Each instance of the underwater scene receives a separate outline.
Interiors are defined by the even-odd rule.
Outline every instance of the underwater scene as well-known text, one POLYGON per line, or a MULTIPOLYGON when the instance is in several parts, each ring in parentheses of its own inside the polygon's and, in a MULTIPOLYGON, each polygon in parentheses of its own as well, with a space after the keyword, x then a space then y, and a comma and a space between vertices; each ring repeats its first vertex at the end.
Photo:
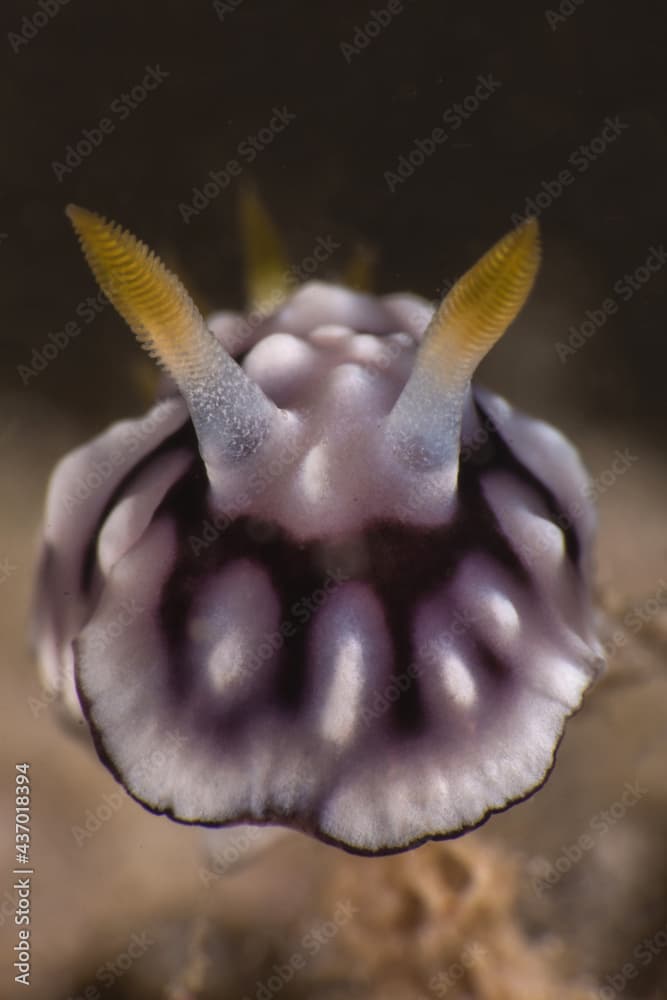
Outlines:
POLYGON ((3 8, 5 153, 0 199, 3 322, 0 403, 1 774, 0 999, 68 1000, 660 1000, 667 997, 667 520, 666 399, 667 131, 661 9, 567 0, 547 6, 344 0, 332 7, 262 0, 145 1, 9 0, 3 8))

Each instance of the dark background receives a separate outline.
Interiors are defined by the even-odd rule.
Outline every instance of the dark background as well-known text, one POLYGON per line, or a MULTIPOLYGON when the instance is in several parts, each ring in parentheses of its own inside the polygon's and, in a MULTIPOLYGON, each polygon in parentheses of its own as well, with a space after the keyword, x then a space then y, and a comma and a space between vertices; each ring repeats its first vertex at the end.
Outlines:
POLYGON ((383 3, 339 1, 335 5, 245 0, 220 18, 212 2, 95 2, 71 0, 15 53, 8 37, 40 9, 36 3, 2 3, 4 157, 0 217, 2 274, 5 423, 12 417, 12 398, 37 400, 95 428, 145 404, 135 370, 139 352, 119 319, 108 308, 26 387, 16 369, 74 316, 76 307, 94 288, 62 210, 69 200, 100 211, 143 237, 171 263, 204 308, 242 306, 242 267, 236 218, 237 180, 186 226, 177 207, 229 160, 243 139, 269 123, 273 107, 285 104, 297 119, 243 173, 256 181, 297 262, 321 234, 330 234, 343 244, 319 274, 335 278, 359 242, 377 256, 376 287, 382 291, 413 290, 431 298, 511 226, 511 217, 560 173, 578 147, 597 137, 607 116, 619 116, 629 127, 540 213, 546 255, 537 292, 515 330, 487 363, 486 378, 496 389, 574 431, 580 419, 614 425, 636 420, 636 429, 660 439, 665 413, 664 271, 654 276, 564 365, 554 347, 611 293, 615 281, 638 267, 666 235, 667 134, 665 128, 664 12, 660 3, 563 2, 572 15, 549 18, 559 5, 410 1, 360 54, 345 59, 341 48, 383 3), (475 91, 478 76, 491 74, 502 86, 393 194, 383 175, 442 121, 443 112, 475 91), (114 120, 115 132, 59 182, 51 165, 106 115, 114 120), (170 77, 122 122, 109 104, 141 81, 147 65, 158 64, 170 77))

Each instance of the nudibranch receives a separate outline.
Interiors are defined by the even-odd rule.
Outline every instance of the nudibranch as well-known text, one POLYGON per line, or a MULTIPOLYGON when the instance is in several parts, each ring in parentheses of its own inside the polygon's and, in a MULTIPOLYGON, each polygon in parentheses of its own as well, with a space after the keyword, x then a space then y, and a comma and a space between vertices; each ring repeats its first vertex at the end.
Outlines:
POLYGON ((389 853, 465 832, 538 789, 550 772, 565 723, 603 666, 589 589, 594 521, 584 469, 574 448, 560 433, 470 382, 477 365, 520 311, 534 283, 540 255, 537 221, 530 219, 504 237, 457 281, 437 309, 413 295, 375 296, 320 282, 307 282, 274 307, 250 316, 216 313, 206 323, 180 282, 142 242, 96 214, 71 205, 67 212, 101 289, 170 378, 170 388, 143 418, 121 421, 59 462, 49 485, 34 634, 45 682, 89 727, 100 758, 134 798, 155 812, 198 825, 275 824, 296 829, 359 854, 389 853))

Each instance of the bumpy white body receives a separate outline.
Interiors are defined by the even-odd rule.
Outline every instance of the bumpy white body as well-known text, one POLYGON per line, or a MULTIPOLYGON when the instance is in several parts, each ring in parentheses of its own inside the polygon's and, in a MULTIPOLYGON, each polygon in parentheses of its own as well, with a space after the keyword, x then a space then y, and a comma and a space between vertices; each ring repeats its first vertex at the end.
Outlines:
POLYGON ((212 316, 209 328, 285 416, 277 439, 246 459, 219 462, 213 502, 186 407, 178 394, 162 400, 143 418, 119 423, 63 460, 54 474, 48 502, 35 632, 46 683, 59 691, 71 714, 85 714, 102 758, 133 795, 150 808, 184 821, 218 825, 244 821, 284 823, 361 853, 399 850, 430 837, 456 835, 537 788, 548 772, 566 719, 576 709, 601 664, 587 593, 593 517, 586 495, 586 477, 574 450, 555 429, 519 414, 498 397, 473 389, 466 399, 459 462, 431 467, 387 442, 386 421, 412 369, 415 351, 433 310, 414 296, 372 297, 313 282, 254 327, 232 313, 212 316))

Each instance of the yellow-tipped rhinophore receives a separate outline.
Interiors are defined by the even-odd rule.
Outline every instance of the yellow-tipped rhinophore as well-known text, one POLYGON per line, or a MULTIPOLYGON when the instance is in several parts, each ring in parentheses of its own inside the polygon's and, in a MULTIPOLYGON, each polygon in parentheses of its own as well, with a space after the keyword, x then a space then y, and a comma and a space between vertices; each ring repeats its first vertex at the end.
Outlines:
POLYGON ((530 218, 501 239, 472 267, 456 283, 443 300, 428 329, 418 356, 418 363, 442 366, 445 380, 456 373, 468 378, 521 310, 533 286, 540 262, 540 237, 536 218, 530 218))
POLYGON ((535 219, 531 218, 492 247, 451 289, 434 315, 419 347, 412 372, 389 417, 386 432, 409 455, 416 445, 425 460, 454 467, 458 462, 460 438, 465 400, 473 373, 482 359, 520 311, 533 285, 539 264, 540 254, 538 226, 535 219))
POLYGON ((206 329, 202 316, 181 283, 144 244, 119 226, 90 211, 74 205, 68 205, 66 212, 80 240, 86 258, 101 288, 131 328, 141 343, 177 380, 198 378, 206 366, 209 344, 213 339, 206 329))
POLYGON ((252 184, 247 182, 240 187, 239 204, 240 231, 244 250, 246 294, 249 306, 256 308, 275 308, 289 293, 289 266, 283 245, 275 226, 252 184))
POLYGON ((216 464, 219 456, 238 458, 251 454, 263 440, 277 408, 245 373, 206 327, 203 318, 180 282, 145 245, 120 227, 87 210, 69 205, 67 213, 80 239, 87 260, 101 288, 132 329, 144 347, 163 364, 174 378, 187 403, 205 463, 212 479, 216 477, 216 464))
POLYGON ((501 239, 469 270, 460 278, 444 299, 432 320, 418 355, 417 363, 441 368, 444 379, 469 379, 477 365, 506 330, 522 308, 533 286, 540 260, 540 245, 538 225, 535 218, 529 218, 524 223, 501 239))

